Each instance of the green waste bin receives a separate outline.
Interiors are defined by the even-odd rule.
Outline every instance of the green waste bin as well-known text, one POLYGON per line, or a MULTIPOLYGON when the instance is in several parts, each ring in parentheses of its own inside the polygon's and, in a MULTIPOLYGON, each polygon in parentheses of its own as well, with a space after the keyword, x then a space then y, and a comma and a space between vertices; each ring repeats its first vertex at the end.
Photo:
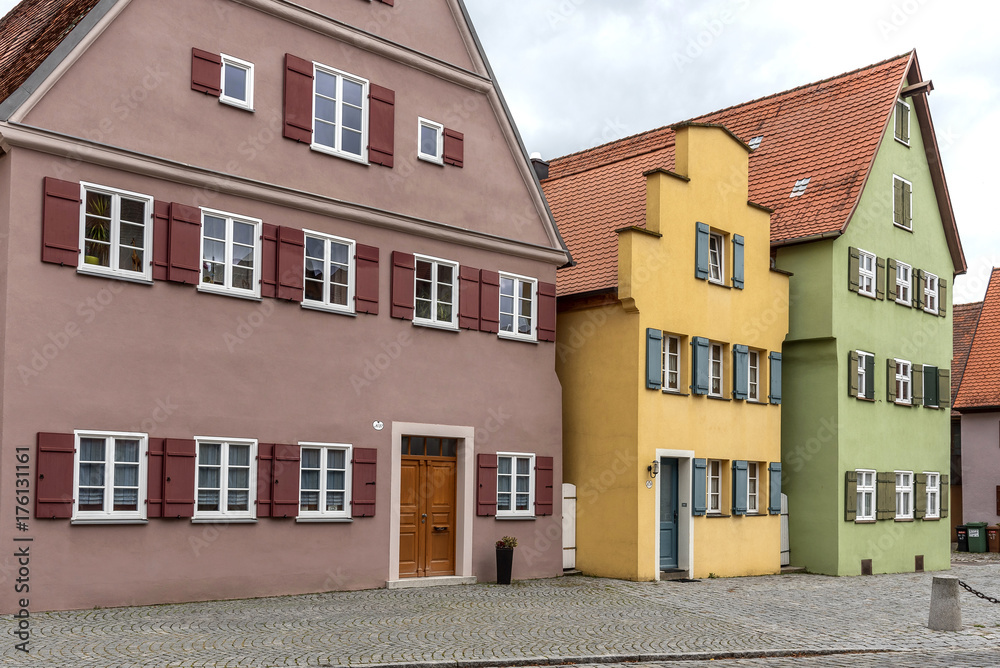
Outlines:
POLYGON ((986 529, 988 525, 986 522, 971 522, 966 524, 968 533, 969 553, 983 553, 987 552, 987 533, 986 529))

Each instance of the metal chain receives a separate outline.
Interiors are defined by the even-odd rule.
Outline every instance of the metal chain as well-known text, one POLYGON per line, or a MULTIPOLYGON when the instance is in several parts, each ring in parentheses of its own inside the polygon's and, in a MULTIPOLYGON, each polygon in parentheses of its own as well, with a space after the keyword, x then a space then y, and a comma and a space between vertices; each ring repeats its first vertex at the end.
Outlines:
POLYGON ((996 598, 986 595, 972 588, 963 581, 959 580, 958 584, 965 589, 979 598, 983 599, 995 604, 1000 604, 1000 600, 996 598))

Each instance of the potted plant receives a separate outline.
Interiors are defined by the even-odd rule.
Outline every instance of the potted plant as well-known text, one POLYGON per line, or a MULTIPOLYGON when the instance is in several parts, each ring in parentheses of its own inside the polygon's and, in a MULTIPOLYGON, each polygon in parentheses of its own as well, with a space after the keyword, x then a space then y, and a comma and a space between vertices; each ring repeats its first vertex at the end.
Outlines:
POLYGON ((510 536, 505 536, 496 542, 497 580, 497 584, 510 584, 512 567, 513 551, 517 544, 517 538, 510 536))

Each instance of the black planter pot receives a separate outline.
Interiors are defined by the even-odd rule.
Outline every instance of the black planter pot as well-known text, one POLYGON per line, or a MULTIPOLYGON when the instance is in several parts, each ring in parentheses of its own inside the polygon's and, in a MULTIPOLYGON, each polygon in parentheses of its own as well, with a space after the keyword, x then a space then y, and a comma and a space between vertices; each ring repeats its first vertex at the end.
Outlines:
POLYGON ((511 584, 511 577, 513 553, 513 548, 496 548, 497 574, 497 584, 511 584))

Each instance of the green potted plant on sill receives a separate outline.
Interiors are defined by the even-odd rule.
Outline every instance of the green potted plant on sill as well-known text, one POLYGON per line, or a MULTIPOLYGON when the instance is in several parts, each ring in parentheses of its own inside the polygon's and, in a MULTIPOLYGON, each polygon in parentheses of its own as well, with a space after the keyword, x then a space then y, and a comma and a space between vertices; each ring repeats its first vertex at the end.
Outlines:
POLYGON ((497 584, 505 584, 509 585, 511 582, 512 562, 514 549, 517 545, 517 538, 510 536, 505 536, 496 542, 497 578, 497 584))

